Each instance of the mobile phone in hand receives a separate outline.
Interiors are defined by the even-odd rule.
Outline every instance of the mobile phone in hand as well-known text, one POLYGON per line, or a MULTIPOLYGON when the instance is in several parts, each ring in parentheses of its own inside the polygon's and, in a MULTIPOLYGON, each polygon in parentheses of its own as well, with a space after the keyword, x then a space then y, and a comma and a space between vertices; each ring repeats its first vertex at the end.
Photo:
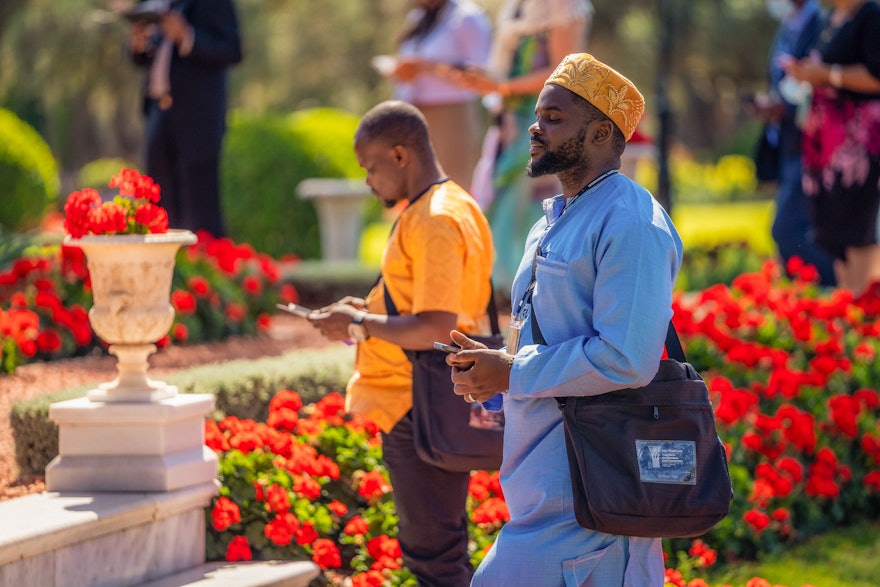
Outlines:
POLYGON ((312 313, 312 309, 293 303, 287 304, 277 304, 276 307, 281 310, 304 318, 307 317, 312 313))
POLYGON ((439 342, 434 342, 434 348, 438 350, 453 354, 458 352, 462 349, 456 345, 452 345, 439 342))

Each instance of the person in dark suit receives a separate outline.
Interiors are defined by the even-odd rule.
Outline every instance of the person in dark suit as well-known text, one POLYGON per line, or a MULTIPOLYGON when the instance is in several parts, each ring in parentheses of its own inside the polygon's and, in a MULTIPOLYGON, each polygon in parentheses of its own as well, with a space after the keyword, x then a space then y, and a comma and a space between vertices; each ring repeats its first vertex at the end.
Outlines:
MULTIPOLYGON (((233 0, 174 0, 145 13, 143 20, 135 20, 131 28, 129 50, 133 63, 146 68, 144 111, 146 119, 146 172, 160 185, 162 204, 167 209, 170 227, 207 231, 216 237, 225 236, 219 193, 219 164, 226 125, 228 68, 243 59, 237 14, 233 0)), ((156 4, 155 0, 139 2, 136 8, 156 4)))

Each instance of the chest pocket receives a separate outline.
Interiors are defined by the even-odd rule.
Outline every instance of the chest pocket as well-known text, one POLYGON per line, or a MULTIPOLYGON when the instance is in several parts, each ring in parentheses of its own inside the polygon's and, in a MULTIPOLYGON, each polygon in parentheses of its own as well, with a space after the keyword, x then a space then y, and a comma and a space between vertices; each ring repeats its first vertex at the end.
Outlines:
POLYGON ((539 285, 541 282, 541 276, 545 274, 552 276, 557 276, 564 277, 568 269, 568 265, 565 261, 550 259, 550 258, 538 256, 537 259, 536 274, 539 285))

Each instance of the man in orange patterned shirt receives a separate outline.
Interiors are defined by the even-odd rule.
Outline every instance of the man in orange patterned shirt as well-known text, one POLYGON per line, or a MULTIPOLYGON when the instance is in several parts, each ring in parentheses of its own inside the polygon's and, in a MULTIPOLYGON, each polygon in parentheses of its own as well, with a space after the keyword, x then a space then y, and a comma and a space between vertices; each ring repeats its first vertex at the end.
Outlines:
POLYGON ((383 458, 390 475, 399 522, 398 535, 406 567, 416 575, 420 585, 468 586, 473 572, 467 552, 467 519, 465 510, 469 473, 445 471, 419 459, 412 434, 412 367, 403 350, 432 350, 434 341, 448 341, 451 329, 463 329, 472 333, 485 332, 483 323, 491 289, 490 278, 494 255, 489 224, 473 198, 465 190, 447 178, 435 155, 424 117, 415 107, 397 100, 378 104, 363 117, 354 136, 357 160, 367 173, 366 183, 385 206, 392 207, 402 200, 409 200, 394 227, 383 255, 380 280, 365 299, 348 297, 308 317, 329 339, 340 340, 352 339, 358 343, 355 372, 347 387, 347 410, 371 418, 383 430, 383 458), (385 302, 386 289, 398 312, 389 311, 385 302))

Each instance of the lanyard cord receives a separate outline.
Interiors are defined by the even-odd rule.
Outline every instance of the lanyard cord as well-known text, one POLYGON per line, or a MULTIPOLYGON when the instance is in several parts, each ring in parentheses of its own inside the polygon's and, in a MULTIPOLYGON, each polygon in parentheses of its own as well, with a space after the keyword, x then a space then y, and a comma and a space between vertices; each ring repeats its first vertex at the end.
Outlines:
POLYGON ((589 183, 576 194, 565 202, 563 209, 560 215, 566 211, 579 197, 609 177, 619 173, 619 170, 615 169, 610 169, 597 177, 589 183))
MULTIPOLYGON (((554 222, 549 222, 541 235, 535 248, 535 253, 532 261, 530 281, 524 293, 517 306, 517 316, 524 320, 526 317, 523 312, 529 312, 533 292, 536 285, 536 276, 537 260, 542 248, 544 240, 548 233, 550 228, 555 224, 555 219, 554 222)), ((566 201, 560 216, 568 209, 573 202, 608 178, 619 173, 618 169, 611 169, 600 175, 591 181, 583 188, 571 198, 566 201)))

